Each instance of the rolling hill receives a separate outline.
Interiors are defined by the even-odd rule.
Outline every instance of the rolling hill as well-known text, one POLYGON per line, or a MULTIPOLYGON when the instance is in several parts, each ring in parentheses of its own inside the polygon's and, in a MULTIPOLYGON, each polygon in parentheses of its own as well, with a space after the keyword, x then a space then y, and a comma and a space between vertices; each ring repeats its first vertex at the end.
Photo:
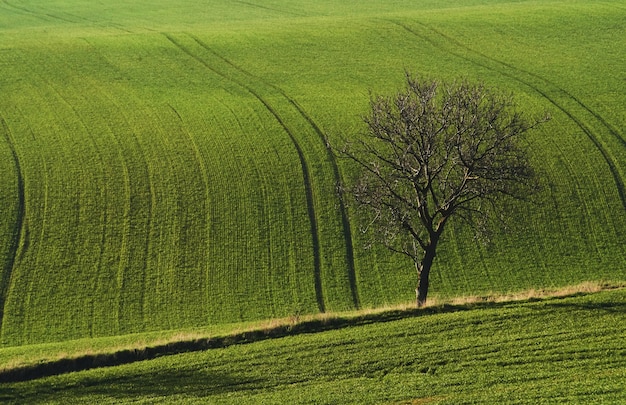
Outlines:
POLYGON ((107 2, 7 0, 0 3, 0 341, 4 347, 65 340, 197 327, 206 325, 381 306, 411 300, 415 281, 409 263, 380 249, 364 250, 365 239, 352 210, 336 196, 336 182, 351 176, 353 169, 330 152, 325 139, 337 146, 361 133, 370 95, 389 92, 401 85, 404 69, 444 80, 465 77, 514 94, 521 107, 532 115, 548 111, 554 119, 532 134, 531 149, 546 186, 537 204, 512 207, 512 229, 496 229, 492 244, 480 244, 458 223, 443 242, 431 279, 433 295, 442 297, 563 286, 587 280, 626 280, 626 232, 626 61, 626 9, 620 1, 407 1, 315 2, 277 0, 261 2, 213 0, 107 2))
MULTIPOLYGON (((522 302, 484 303, 445 306, 409 311, 389 311, 359 317, 295 324, 292 332, 281 338, 241 343, 195 352, 158 357, 145 361, 54 376, 28 381, 0 384, 0 400, 9 403, 111 403, 233 404, 241 403, 284 404, 334 404, 338 403, 389 404, 585 403, 618 404, 625 401, 626 353, 624 347, 625 289, 522 302)), ((46 345, 35 345, 30 351, 45 350, 46 345)), ((105 339, 90 339, 95 343, 105 339)))

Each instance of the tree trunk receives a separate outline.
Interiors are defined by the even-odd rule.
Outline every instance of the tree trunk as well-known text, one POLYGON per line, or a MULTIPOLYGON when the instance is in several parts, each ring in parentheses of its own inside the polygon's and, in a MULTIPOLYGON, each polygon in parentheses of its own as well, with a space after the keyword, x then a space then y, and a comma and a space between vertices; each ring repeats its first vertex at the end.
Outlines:
POLYGON ((425 305, 427 299, 429 284, 429 275, 436 253, 436 249, 438 241, 438 238, 431 238, 431 243, 427 247, 421 264, 417 265, 418 269, 418 282, 416 292, 417 307, 421 307, 425 305))

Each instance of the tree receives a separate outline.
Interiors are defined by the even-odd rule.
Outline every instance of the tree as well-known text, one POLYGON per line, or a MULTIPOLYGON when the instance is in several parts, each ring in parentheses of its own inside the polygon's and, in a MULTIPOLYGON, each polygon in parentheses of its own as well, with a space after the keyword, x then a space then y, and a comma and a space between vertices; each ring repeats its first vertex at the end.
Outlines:
POLYGON ((406 73, 406 89, 390 97, 373 97, 370 102, 371 111, 364 120, 368 131, 360 141, 346 145, 340 154, 356 163, 360 174, 353 184, 341 187, 342 191, 352 196, 358 208, 366 211, 366 229, 373 230, 376 238, 392 251, 406 255, 413 260, 417 274, 416 298, 418 307, 424 305, 428 294, 430 272, 442 234, 451 218, 458 217, 479 232, 487 229, 486 225, 502 212, 502 202, 508 199, 525 199, 538 189, 537 176, 528 159, 527 144, 523 142, 528 131, 548 119, 532 120, 517 111, 512 97, 487 88, 482 84, 472 84, 467 81, 447 83, 416 78, 406 73))

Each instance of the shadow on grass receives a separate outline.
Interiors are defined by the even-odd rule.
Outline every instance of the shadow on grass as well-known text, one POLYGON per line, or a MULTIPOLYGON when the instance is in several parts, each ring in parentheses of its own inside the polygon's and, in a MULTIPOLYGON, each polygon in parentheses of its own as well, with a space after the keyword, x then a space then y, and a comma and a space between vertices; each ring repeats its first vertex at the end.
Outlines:
POLYGON ((173 342, 162 345, 142 348, 121 350, 113 353, 91 354, 73 358, 66 358, 0 371, 0 383, 26 381, 51 376, 103 367, 117 366, 145 360, 149 360, 165 355, 171 355, 215 349, 295 335, 315 333, 355 326, 394 321, 412 317, 474 309, 485 306, 492 307, 499 304, 472 304, 470 305, 444 305, 420 309, 400 310, 393 310, 375 314, 370 314, 353 317, 340 317, 302 321, 297 323, 277 326, 264 329, 243 332, 226 336, 173 342))
POLYGON ((133 398, 148 398, 156 402, 161 398, 180 395, 186 397, 206 398, 215 395, 231 392, 257 388, 266 384, 261 380, 242 380, 226 375, 221 375, 205 369, 195 370, 178 370, 174 372, 158 371, 150 373, 129 371, 128 370, 108 376, 90 376, 81 378, 79 382, 66 384, 42 383, 17 387, 0 386, 0 402, 14 402, 34 404, 39 403, 47 403, 52 400, 57 401, 65 395, 70 396, 72 401, 80 402, 82 398, 106 398, 115 402, 120 401, 126 401, 133 398))
POLYGON ((568 308, 582 310, 598 311, 602 311, 622 314, 626 314, 626 302, 554 302, 549 305, 558 308, 568 308))
POLYGON ((445 304, 431 307, 388 311, 347 317, 335 317, 302 321, 296 323, 243 332, 225 336, 173 342, 157 346, 117 351, 113 353, 93 354, 72 358, 67 358, 0 371, 0 382, 12 382, 27 381, 49 376, 104 367, 117 366, 150 359, 165 355, 171 355, 208 350, 296 335, 315 333, 357 326, 395 321, 401 319, 447 313, 485 309, 496 309, 542 301, 546 307, 565 306, 582 309, 612 311, 626 313, 626 302, 573 302, 567 299, 585 296, 590 293, 576 293, 568 296, 545 298, 533 298, 511 302, 498 302, 486 301, 463 304, 445 304))

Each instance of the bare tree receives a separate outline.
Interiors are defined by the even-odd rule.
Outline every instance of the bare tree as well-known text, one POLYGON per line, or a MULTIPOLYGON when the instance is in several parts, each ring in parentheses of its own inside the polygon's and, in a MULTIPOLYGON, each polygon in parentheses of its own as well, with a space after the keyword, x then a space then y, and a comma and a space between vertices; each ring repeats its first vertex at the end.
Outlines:
POLYGON ((413 260, 417 274, 416 298, 418 307, 424 305, 428 294, 430 272, 442 234, 451 218, 457 217, 480 231, 501 209, 502 201, 510 198, 525 199, 537 189, 537 177, 529 161, 525 145, 522 141, 529 130, 549 118, 530 120, 516 110, 512 97, 491 90, 480 84, 475 85, 465 81, 443 84, 433 80, 421 80, 406 73, 406 89, 390 97, 374 97, 371 101, 371 111, 365 119, 368 131, 362 140, 348 145, 339 153, 355 162, 360 169, 360 176, 349 186, 342 185, 342 190, 353 197, 358 207, 366 211, 367 229, 371 230, 379 241, 394 252, 402 253, 413 260))

